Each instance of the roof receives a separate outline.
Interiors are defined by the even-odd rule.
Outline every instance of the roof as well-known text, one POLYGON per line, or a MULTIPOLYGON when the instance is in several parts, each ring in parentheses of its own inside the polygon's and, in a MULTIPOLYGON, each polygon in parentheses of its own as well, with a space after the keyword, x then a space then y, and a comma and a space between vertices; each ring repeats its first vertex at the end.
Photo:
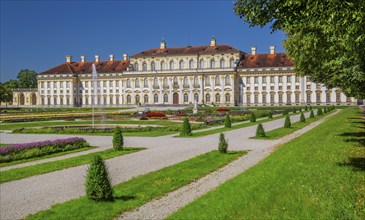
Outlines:
POLYGON ((157 48, 153 48, 136 54, 130 57, 133 57, 131 58, 144 57, 152 57, 165 56, 170 55, 168 56, 179 55, 189 55, 206 54, 227 53, 233 53, 242 52, 228 45, 220 44, 222 45, 210 46, 196 46, 176 47, 163 49, 157 48))
POLYGON ((239 69, 250 68, 274 67, 291 67, 295 65, 290 61, 290 60, 286 53, 277 53, 273 54, 255 54, 257 55, 245 54, 242 58, 238 66, 239 69))
POLYGON ((90 62, 75 62, 67 63, 67 62, 55 67, 41 73, 40 74, 40 75, 49 74, 76 74, 91 73, 92 71, 92 64, 94 63, 96 67, 97 72, 100 73, 118 73, 122 72, 128 68, 130 61, 128 60, 123 60, 121 61, 112 61, 90 62))

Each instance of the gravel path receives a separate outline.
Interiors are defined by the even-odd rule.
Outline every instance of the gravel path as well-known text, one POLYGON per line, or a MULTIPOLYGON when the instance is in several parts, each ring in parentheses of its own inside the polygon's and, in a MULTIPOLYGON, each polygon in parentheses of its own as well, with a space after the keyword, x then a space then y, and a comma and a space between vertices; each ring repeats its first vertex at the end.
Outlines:
MULTIPOLYGON (((54 204, 61 203, 85 195, 85 190, 84 185, 87 165, 83 165, 54 172, 0 184, 0 219, 19 219, 24 217, 29 214, 50 208, 54 204)), ((145 147, 148 149, 131 154, 125 155, 107 160, 113 185, 126 181, 134 177, 154 171, 180 162, 210 151, 216 149, 219 134, 216 134, 198 138, 174 138, 170 136, 154 137, 125 137, 125 146, 141 147, 145 147)), ((226 132, 226 136, 229 140, 230 150, 266 150, 280 143, 280 140, 257 140, 248 138, 255 135, 256 125, 226 132)), ((65 135, 40 135, 18 134, 8 134, 0 133, 1 142, 8 143, 16 143, 50 139, 65 137, 65 135)), ((106 147, 111 147, 111 137, 103 136, 83 136, 91 145, 96 146, 100 145, 106 147)), ((282 127, 284 123, 284 119, 279 119, 263 124, 266 131, 282 127)), ((292 122, 299 121, 299 115, 291 116, 292 122)))
POLYGON ((134 210, 125 213, 117 219, 163 219, 175 212, 179 209, 200 197, 210 191, 216 188, 223 183, 233 178, 255 165, 270 154, 279 146, 305 133, 318 125, 324 121, 329 117, 331 117, 335 114, 331 114, 293 133, 282 138, 278 144, 264 149, 256 149, 249 151, 249 153, 241 157, 233 162, 218 170, 213 172, 197 181, 183 187, 175 191, 169 193, 165 196, 159 199, 153 200, 134 210))

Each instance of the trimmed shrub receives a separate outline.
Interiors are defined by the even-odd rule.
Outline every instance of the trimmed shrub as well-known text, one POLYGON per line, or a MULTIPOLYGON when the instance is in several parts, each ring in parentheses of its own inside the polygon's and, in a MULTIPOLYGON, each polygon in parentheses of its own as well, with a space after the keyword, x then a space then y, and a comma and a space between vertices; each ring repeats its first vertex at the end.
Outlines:
POLYGON ((191 136, 192 134, 191 130, 191 126, 189 122, 189 119, 187 118, 185 118, 183 122, 182 128, 181 128, 180 132, 180 136, 191 136))
POLYGON ((290 128, 291 126, 291 121, 289 116, 286 116, 284 126, 284 128, 290 128))
POLYGON ((300 118, 300 122, 305 122, 305 117, 303 113, 301 113, 300 118))
POLYGON ((251 113, 250 116, 250 122, 256 122, 256 117, 254 113, 251 113))
POLYGON ((335 108, 335 105, 332 105, 332 109, 335 110, 336 106, 335 108))
POLYGON ((327 108, 325 106, 323 113, 326 114, 327 112, 327 108))
POLYGON ((118 151, 123 150, 123 148, 124 142, 121 128, 118 125, 115 129, 115 131, 113 137, 113 149, 118 151))
POLYGON ((226 128, 230 128, 231 126, 231 120, 229 115, 227 114, 225 117, 224 125, 226 128))
POLYGON ((296 108, 294 106, 293 111, 293 113, 296 113, 296 108))
POLYGON ((282 113, 283 116, 288 115, 288 110, 285 109, 282 113))
POLYGON ((222 153, 227 153, 228 145, 228 143, 226 139, 225 140, 225 135, 222 133, 220 133, 219 140, 218 150, 222 153))
POLYGON ((266 137, 266 135, 263 127, 261 123, 259 123, 256 130, 256 137, 266 137))
POLYGON ((272 119, 273 117, 272 112, 269 112, 268 118, 272 119))
POLYGON ((88 198, 88 199, 98 201, 113 201, 113 190, 110 181, 110 179, 105 162, 103 160, 100 156, 101 155, 96 155, 91 162, 91 163, 87 170, 86 183, 86 194, 88 198))
POLYGON ((314 118, 314 114, 313 110, 311 110, 309 118, 314 118))
POLYGON ((308 107, 306 106, 305 105, 304 111, 308 111, 308 107))
POLYGON ((303 109, 299 108, 299 112, 302 112, 302 110, 303 109))
POLYGON ((309 106, 309 110, 312 110, 312 106, 309 106))
POLYGON ((323 115, 322 109, 320 108, 319 107, 317 111, 317 115, 320 115, 318 116, 323 115))

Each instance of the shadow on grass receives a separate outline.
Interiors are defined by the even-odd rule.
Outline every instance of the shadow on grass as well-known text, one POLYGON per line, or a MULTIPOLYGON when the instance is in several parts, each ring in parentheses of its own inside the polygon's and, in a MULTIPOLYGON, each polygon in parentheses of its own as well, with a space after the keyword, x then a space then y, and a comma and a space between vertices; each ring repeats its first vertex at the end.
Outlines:
POLYGON ((132 200, 138 198, 135 196, 114 196, 114 198, 113 196, 114 200, 118 200, 127 201, 132 200))
POLYGON ((365 158, 357 157, 350 157, 348 162, 344 162, 337 164, 340 166, 349 166, 354 167, 352 168, 356 171, 360 171, 365 172, 365 158))
POLYGON ((347 133, 340 134, 340 136, 351 137, 365 137, 365 132, 345 132, 347 133))

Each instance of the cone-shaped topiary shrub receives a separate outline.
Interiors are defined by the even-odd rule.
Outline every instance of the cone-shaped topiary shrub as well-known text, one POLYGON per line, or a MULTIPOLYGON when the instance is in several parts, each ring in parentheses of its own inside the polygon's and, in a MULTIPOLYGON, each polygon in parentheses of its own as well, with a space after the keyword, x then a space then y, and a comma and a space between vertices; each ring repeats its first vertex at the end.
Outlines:
POLYGON ((227 153, 228 145, 228 143, 223 133, 220 133, 219 140, 218 150, 222 153, 227 153))
POLYGON ((332 109, 335 110, 335 106, 333 105, 332 104, 332 109))
POLYGON ((309 110, 312 110, 312 106, 309 106, 309 110))
POLYGON ((270 110, 268 117, 268 118, 272 119, 273 117, 272 112, 270 110))
POLYGON ((259 123, 256 130, 256 137, 266 137, 266 135, 263 127, 261 123, 259 123))
POLYGON ((256 122, 256 117, 254 113, 251 113, 250 118, 250 122, 256 122))
POLYGON ((288 110, 285 109, 282 114, 284 117, 284 115, 288 115, 288 110))
POLYGON ((320 115, 318 116, 323 115, 322 109, 320 108, 319 107, 317 111, 317 115, 320 115))
POLYGON ((325 107, 323 111, 324 114, 328 113, 327 112, 327 108, 325 107))
POLYGON ((229 115, 228 114, 225 116, 224 125, 226 128, 230 128, 232 125, 231 124, 231 120, 229 115))
POLYGON ((305 122, 305 117, 303 113, 301 113, 300 118, 300 122, 305 122))
POLYGON ((185 118, 183 122, 183 124, 180 132, 180 136, 191 136, 192 134, 191 130, 191 126, 189 122, 189 119, 187 118, 185 118))
POLYGON ((124 144, 122 132, 121 128, 118 125, 115 129, 115 131, 113 137, 113 149, 118 151, 123 150, 123 146, 124 144))
POLYGON ((299 112, 302 112, 302 108, 300 106, 299 108, 299 112))
POLYGON ((286 116, 284 126, 284 128, 290 128, 291 126, 291 121, 289 116, 286 116))
POLYGON ((294 106, 293 111, 293 113, 296 113, 296 108, 294 106))
POLYGON ((113 190, 111 185, 109 176, 106 165, 102 158, 98 155, 96 155, 91 162, 91 163, 87 170, 86 183, 86 194, 89 199, 99 201, 113 201, 113 190))
POLYGON ((309 118, 314 118, 314 114, 313 110, 311 110, 309 118))
POLYGON ((308 111, 308 107, 306 105, 304 109, 306 111, 308 111))

